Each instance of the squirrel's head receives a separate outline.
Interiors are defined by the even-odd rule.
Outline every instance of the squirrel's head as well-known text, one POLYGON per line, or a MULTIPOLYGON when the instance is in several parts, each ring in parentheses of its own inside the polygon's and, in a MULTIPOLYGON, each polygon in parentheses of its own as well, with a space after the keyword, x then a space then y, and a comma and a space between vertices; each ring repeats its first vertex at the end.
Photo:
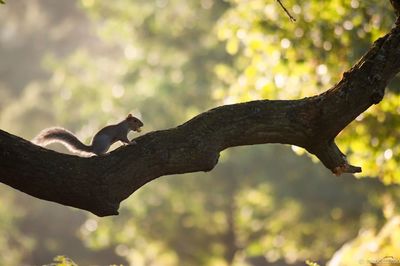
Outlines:
POLYGON ((126 120, 128 123, 130 129, 134 131, 141 132, 141 127, 143 126, 143 122, 141 121, 137 118, 133 116, 131 115, 133 114, 128 114, 126 120))

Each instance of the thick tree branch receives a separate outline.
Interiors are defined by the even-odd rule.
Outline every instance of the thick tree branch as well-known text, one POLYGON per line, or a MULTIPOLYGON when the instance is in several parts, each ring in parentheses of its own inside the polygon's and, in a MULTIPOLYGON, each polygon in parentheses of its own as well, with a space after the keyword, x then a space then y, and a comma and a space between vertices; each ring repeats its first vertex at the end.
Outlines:
POLYGON ((336 174, 361 172, 360 168, 348 164, 345 157, 333 141, 338 133, 372 104, 377 104, 383 98, 386 85, 400 71, 400 26, 396 26, 390 33, 376 41, 372 47, 351 70, 345 73, 342 80, 331 89, 319 95, 299 100, 277 101, 262 100, 223 106, 208 111, 175 128, 149 133, 136 139, 137 144, 120 148, 104 156, 85 158, 59 153, 36 146, 27 141, 0 130, 0 181, 35 197, 90 211, 98 216, 117 215, 120 202, 146 183, 163 175, 186 173, 200 171, 210 171, 216 165, 220 152, 230 147, 266 143, 280 143, 297 145, 316 155, 326 167, 336 174))

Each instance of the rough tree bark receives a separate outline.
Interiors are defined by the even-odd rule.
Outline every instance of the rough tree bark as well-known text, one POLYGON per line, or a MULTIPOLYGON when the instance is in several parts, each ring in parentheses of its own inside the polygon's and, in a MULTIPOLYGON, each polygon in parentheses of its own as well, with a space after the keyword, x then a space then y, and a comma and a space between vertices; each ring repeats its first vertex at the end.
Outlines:
POLYGON ((120 148, 104 156, 85 158, 59 153, 36 146, 30 142, 0 130, 0 182, 38 198, 51 201, 89 211, 99 216, 117 215, 120 202, 146 183, 163 175, 186 173, 200 171, 210 171, 217 164, 220 152, 230 147, 268 143, 277 143, 297 145, 316 155, 325 166, 335 174, 360 172, 361 168, 350 165, 333 140, 338 133, 359 115, 372 105, 380 102, 383 98, 386 85, 400 70, 400 26, 396 25, 387 35, 375 41, 370 49, 357 64, 344 74, 340 82, 324 93, 313 97, 296 100, 279 101, 265 100, 222 106, 203 113, 176 128, 151 132, 136 139, 137 144, 120 148))

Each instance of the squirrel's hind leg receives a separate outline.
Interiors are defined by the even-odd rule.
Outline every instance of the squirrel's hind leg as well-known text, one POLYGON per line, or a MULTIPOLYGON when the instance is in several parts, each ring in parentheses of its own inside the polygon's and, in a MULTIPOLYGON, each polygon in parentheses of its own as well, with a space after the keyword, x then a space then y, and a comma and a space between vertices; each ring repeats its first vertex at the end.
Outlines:
POLYGON ((100 155, 105 154, 108 150, 110 146, 110 141, 108 136, 104 135, 99 135, 94 138, 92 142, 92 150, 96 155, 100 155))

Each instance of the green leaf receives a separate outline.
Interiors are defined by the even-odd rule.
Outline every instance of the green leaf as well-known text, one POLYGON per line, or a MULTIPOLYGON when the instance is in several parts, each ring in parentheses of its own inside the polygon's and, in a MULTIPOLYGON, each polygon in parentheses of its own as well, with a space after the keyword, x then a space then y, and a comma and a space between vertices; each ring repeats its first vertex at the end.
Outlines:
POLYGON ((320 265, 315 262, 308 260, 306 260, 306 264, 309 266, 318 266, 320 265))
POLYGON ((0 4, 5 4, 5 1, 4 0, 0 0, 0 4))

